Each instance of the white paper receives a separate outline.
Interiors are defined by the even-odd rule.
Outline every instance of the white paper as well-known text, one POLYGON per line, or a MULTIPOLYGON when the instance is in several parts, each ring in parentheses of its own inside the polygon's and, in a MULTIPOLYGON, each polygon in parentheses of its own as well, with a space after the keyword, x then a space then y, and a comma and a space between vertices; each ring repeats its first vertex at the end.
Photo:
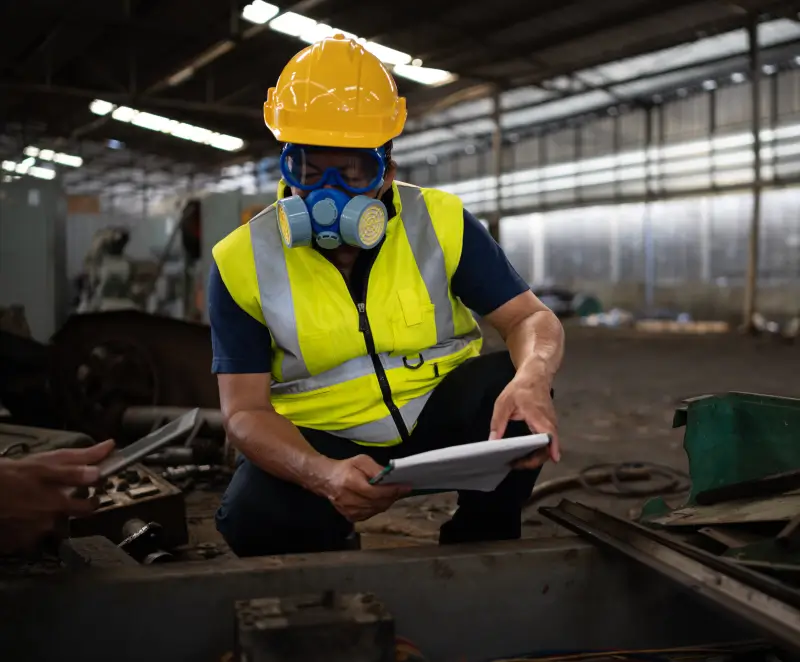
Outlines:
POLYGON ((551 439, 545 433, 465 444, 426 452, 390 461, 393 469, 380 484, 405 484, 415 489, 462 490, 493 491, 510 471, 513 462, 547 445, 551 439))

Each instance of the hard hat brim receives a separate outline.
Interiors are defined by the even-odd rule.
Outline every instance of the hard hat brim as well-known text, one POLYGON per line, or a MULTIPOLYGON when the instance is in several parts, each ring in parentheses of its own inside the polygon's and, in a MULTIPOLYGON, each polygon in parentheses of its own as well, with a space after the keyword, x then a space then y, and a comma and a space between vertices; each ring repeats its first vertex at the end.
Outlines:
POLYGON ((371 123, 369 118, 361 117, 346 127, 328 128, 310 128, 302 126, 291 126, 291 113, 279 112, 273 104, 273 95, 268 93, 268 98, 264 105, 264 121, 278 142, 325 147, 358 148, 377 149, 401 134, 407 117, 405 98, 398 97, 395 116, 389 120, 385 118, 377 118, 371 123), (282 121, 276 121, 279 115, 282 121))

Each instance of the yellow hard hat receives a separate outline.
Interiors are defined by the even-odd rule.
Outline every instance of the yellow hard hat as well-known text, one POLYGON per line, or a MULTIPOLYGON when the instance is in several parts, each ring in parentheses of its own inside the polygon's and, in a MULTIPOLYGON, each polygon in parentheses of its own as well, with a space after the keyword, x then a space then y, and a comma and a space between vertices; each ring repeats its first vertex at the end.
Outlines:
POLYGON ((396 82, 381 61, 357 42, 339 33, 305 48, 292 58, 283 70, 275 87, 269 89, 264 108, 265 123, 279 142, 323 146, 353 148, 378 148, 401 133, 407 116, 405 98, 399 97, 396 82))

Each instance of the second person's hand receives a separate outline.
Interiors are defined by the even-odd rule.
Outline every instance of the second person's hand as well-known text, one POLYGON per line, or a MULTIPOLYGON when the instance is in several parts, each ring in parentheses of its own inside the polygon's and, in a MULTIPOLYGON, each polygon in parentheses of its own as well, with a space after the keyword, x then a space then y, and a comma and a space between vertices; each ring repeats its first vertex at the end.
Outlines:
POLYGON ((373 485, 368 481, 381 472, 382 467, 367 455, 359 455, 345 460, 329 460, 326 469, 323 473, 323 481, 319 491, 324 496, 329 499, 335 508, 350 522, 362 521, 388 509, 396 500, 410 493, 410 488, 397 485, 373 485))
POLYGON ((72 488, 91 486, 99 480, 99 469, 95 465, 106 457, 114 447, 113 441, 107 441, 87 448, 59 450, 32 455, 18 460, 0 459, 0 518, 19 520, 88 514, 96 508, 93 500, 78 498, 71 495, 72 488))

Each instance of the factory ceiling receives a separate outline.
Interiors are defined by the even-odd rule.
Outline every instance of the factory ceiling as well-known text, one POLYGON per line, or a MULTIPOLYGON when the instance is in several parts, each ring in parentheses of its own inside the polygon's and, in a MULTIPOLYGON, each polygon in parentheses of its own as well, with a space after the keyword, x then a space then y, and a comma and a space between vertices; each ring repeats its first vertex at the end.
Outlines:
POLYGON ((338 29, 359 38, 394 70, 402 94, 407 96, 412 121, 422 126, 425 115, 492 94, 493 90, 530 87, 552 98, 609 87, 601 77, 582 78, 577 72, 730 31, 746 24, 751 15, 796 20, 800 0, 495 0, 490 4, 473 0, 413 0, 366 7, 350 0, 214 0, 30 0, 0 3, 0 157, 8 164, 38 158, 36 167, 71 167, 70 155, 110 171, 128 165, 180 173, 209 172, 221 166, 274 154, 278 147, 261 120, 261 104, 288 59, 307 44, 338 29))

